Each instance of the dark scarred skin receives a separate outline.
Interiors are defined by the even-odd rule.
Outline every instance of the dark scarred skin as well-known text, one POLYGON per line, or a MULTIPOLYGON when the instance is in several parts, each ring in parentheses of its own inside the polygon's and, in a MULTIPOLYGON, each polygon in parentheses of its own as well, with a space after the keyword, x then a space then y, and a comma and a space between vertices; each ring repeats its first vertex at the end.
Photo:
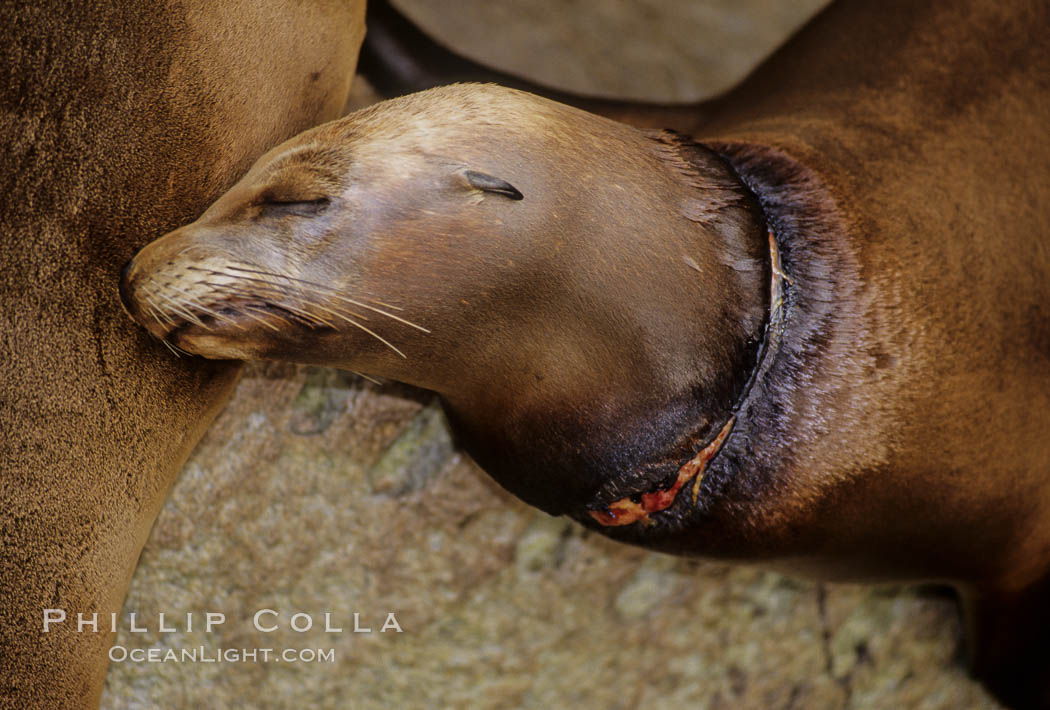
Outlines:
POLYGON ((43 609, 62 608, 70 615, 118 612, 142 546, 180 466, 230 391, 238 370, 234 363, 171 358, 169 351, 126 320, 114 286, 123 264, 145 243, 193 218, 236 180, 259 154, 295 133, 341 114, 363 32, 363 2, 101 2, 89 0, 67 3, 1 3, 0 126, 4 139, 0 168, 3 247, 0 256, 0 707, 57 710, 98 707, 112 634, 75 631, 73 621, 42 633, 43 609))
POLYGON ((469 85, 406 97, 305 134, 271 152, 198 220, 148 247, 127 270, 122 287, 130 312, 159 338, 208 357, 279 358, 337 366, 406 381, 439 392, 461 444, 505 487, 550 512, 568 514, 616 539, 681 554, 765 562, 779 568, 833 580, 937 580, 957 585, 967 605, 975 670, 1003 700, 1018 708, 1050 706, 1050 620, 1044 593, 1050 580, 1050 257, 1050 160, 1050 48, 1050 7, 1038 2, 855 2, 834 3, 732 93, 705 108, 690 134, 706 149, 674 135, 640 132, 509 90, 469 85), (623 499, 669 489, 679 472, 732 419, 732 429, 704 470, 697 490, 629 525, 605 526, 592 515, 623 499), (420 330, 372 311, 368 322, 389 344, 318 309, 346 309, 339 297, 392 306, 420 330), (775 236, 784 277, 782 299, 771 300, 768 230, 775 236), (191 318, 157 304, 172 283, 196 294, 180 306, 191 318), (763 355, 770 315, 780 309, 776 340, 763 355), (308 298, 288 278, 328 286, 308 298), (467 170, 491 177, 471 183, 467 170))

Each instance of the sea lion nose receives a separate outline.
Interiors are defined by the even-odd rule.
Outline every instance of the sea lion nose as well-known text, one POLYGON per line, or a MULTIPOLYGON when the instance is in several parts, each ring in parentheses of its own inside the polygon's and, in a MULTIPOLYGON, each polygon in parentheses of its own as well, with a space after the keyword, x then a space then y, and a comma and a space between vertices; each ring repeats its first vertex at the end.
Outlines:
POLYGON ((133 299, 133 291, 131 273, 134 259, 130 259, 124 266, 121 271, 118 288, 121 301, 125 311, 132 319, 136 320, 136 310, 133 299))

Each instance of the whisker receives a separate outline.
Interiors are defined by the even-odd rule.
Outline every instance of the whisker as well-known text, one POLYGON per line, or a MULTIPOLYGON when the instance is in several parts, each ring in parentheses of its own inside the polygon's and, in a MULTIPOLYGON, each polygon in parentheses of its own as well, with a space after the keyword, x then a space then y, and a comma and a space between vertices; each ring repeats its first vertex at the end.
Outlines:
MULTIPOLYGON (((336 328, 335 324, 303 309, 286 303, 278 304, 277 307, 293 313, 299 316, 310 325, 324 325, 330 328, 336 328)), ((220 284, 203 281, 197 283, 202 283, 211 287, 216 291, 223 292, 236 296, 258 298, 259 293, 228 284, 220 284)), ((281 292, 273 292, 278 295, 283 296, 287 294, 281 292)))
POLYGON ((277 307, 291 312, 297 315, 311 325, 324 325, 335 330, 335 324, 315 314, 287 303, 280 303, 277 307))
POLYGON ((160 324, 163 325, 162 316, 166 321, 167 317, 160 310, 148 295, 143 297, 144 305, 144 310, 155 320, 160 324))
MULTIPOLYGON (((287 287, 262 279, 250 277, 238 276, 238 280, 251 282, 269 287, 269 293, 281 296, 286 296, 293 295, 287 287)), ((315 301, 303 298, 303 294, 314 294, 322 296, 336 295, 315 289, 305 289, 296 284, 295 294, 303 304, 316 305, 321 306, 315 301)), ((346 312, 364 320, 370 320, 367 316, 349 311, 346 312)), ((245 290, 245 294, 258 295, 253 292, 245 290)))
POLYGON ((349 315, 367 320, 367 318, 350 311, 337 311, 312 301, 309 304, 337 317, 345 317, 345 315, 349 315))
POLYGON ((181 314, 194 324, 204 328, 209 329, 197 315, 187 310, 177 301, 169 297, 164 292, 157 292, 157 295, 169 303, 174 311, 181 314))
POLYGON ((425 328, 398 316, 369 305, 365 303, 348 298, 338 293, 333 291, 331 296, 356 306, 362 307, 385 316, 403 324, 428 334, 432 331, 425 328))
POLYGON ((401 307, 395 306, 391 304, 388 304, 376 299, 365 299, 371 302, 387 308, 399 311, 405 310, 401 307))
POLYGON ((158 323, 163 326, 165 322, 169 325, 173 327, 176 325, 175 321, 169 317, 163 310, 162 311, 150 297, 145 297, 147 309, 158 323))
POLYGON ((378 380, 358 371, 350 371, 354 374, 372 383, 377 385, 382 386, 383 383, 378 380))
POLYGON ((292 327, 292 323, 283 317, 265 308, 248 304, 242 308, 258 312, 273 317, 286 324, 287 326, 292 327))
POLYGON ((353 320, 353 319, 338 313, 333 313, 352 325, 371 335, 403 358, 407 359, 407 356, 403 352, 381 336, 370 329, 353 320))
POLYGON ((164 339, 160 339, 160 342, 173 353, 176 357, 181 359, 182 355, 181 351, 176 347, 164 339))
MULTIPOLYGON (((259 276, 274 277, 290 282, 296 286, 301 292, 338 299, 380 314, 426 333, 430 331, 395 315, 361 302, 344 297, 333 289, 304 280, 260 270, 230 265, 226 267, 230 272, 254 274, 259 276)), ((310 300, 300 297, 302 304, 319 308, 365 332, 373 337, 403 358, 407 359, 407 355, 389 341, 344 313, 327 307, 310 300)), ((281 284, 258 278, 238 276, 236 278, 264 284, 282 295, 288 295, 286 291, 281 290, 281 284)), ((230 276, 229 273, 195 267, 189 267, 195 270, 219 276, 230 276)), ((279 330, 268 322, 250 313, 245 313, 275 330, 279 330)), ((263 311, 269 315, 274 315, 269 311, 263 311)), ((225 288, 235 288, 230 285, 225 288)))
POLYGON ((167 288, 171 288, 181 293, 191 302, 193 307, 213 317, 217 320, 223 321, 231 324, 243 330, 243 328, 233 320, 216 310, 204 305, 198 301, 195 301, 193 296, 188 292, 180 288, 170 284, 167 288))
MULTIPOLYGON (((252 313, 248 312, 242 310, 241 312, 246 316, 255 320, 261 323, 265 326, 276 332, 280 332, 280 328, 277 327, 268 321, 263 318, 252 313)), ((266 315, 273 315, 269 312, 265 311, 266 315)))
POLYGON ((184 306, 174 299, 170 297, 162 291, 158 291, 156 295, 168 303, 171 311, 173 311, 183 316, 188 320, 195 322, 199 321, 199 318, 194 315, 191 311, 186 310, 184 306))
POLYGON ((164 328, 165 324, 161 319, 158 313, 155 309, 147 307, 147 312, 152 319, 159 325, 164 328))
POLYGON ((271 276, 312 287, 318 293, 323 293, 356 306, 364 308, 388 317, 403 324, 429 334, 429 330, 398 316, 371 305, 344 296, 333 289, 324 285, 285 275, 234 266, 228 266, 230 270, 256 274, 266 276, 271 276))

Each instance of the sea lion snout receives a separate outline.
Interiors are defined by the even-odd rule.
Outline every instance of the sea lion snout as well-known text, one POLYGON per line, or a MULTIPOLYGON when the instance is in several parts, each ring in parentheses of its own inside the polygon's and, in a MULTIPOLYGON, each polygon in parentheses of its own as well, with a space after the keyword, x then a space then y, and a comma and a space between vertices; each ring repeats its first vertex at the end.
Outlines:
POLYGON ((173 347, 214 359, 242 359, 267 356, 272 349, 302 331, 321 332, 329 329, 328 321, 321 315, 296 304, 305 300, 306 286, 295 283, 294 277, 281 275, 289 272, 276 242, 267 250, 271 258, 265 259, 245 248, 235 255, 230 249, 241 239, 236 231, 206 222, 193 223, 171 233, 143 249, 125 268, 121 280, 121 296, 130 315, 156 337, 173 347))

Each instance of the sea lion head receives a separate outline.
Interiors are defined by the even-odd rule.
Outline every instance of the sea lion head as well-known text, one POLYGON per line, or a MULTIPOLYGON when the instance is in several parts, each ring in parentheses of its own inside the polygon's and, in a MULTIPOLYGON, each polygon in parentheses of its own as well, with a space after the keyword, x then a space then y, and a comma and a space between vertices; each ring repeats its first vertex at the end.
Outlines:
POLYGON ((273 359, 328 365, 398 380, 438 392, 459 442, 506 488, 538 507, 587 519, 613 502, 670 485, 682 467, 724 430, 758 357, 769 304, 768 240, 757 203, 730 168, 713 152, 670 133, 644 132, 536 97, 496 86, 456 85, 388 101, 311 130, 273 149, 196 221, 161 238, 140 252, 125 270, 120 291, 131 315, 157 337, 182 350, 212 358, 273 359))

